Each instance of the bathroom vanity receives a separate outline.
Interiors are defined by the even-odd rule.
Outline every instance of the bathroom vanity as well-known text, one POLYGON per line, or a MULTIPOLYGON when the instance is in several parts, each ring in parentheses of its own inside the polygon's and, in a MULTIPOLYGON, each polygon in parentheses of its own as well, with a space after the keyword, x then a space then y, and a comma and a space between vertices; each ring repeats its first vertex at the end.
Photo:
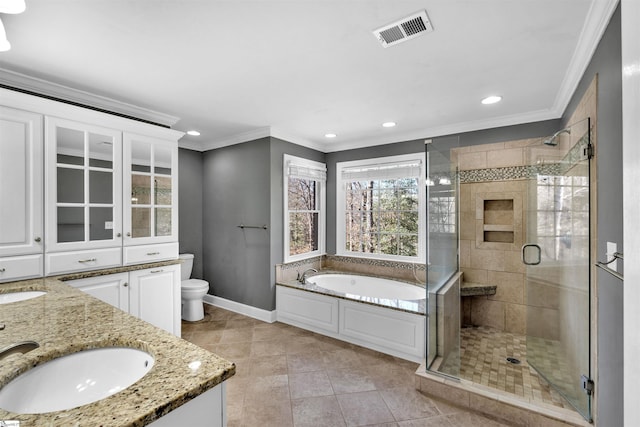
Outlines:
POLYGON ((22 426, 63 425, 98 426, 130 426, 201 425, 222 426, 226 425, 224 381, 235 374, 235 364, 171 334, 71 286, 56 278, 43 278, 1 284, 0 293, 23 291, 42 291, 46 294, 28 300, 3 304, 0 310, 0 323, 4 324, 4 329, 0 331, 0 349, 17 342, 32 340, 41 346, 24 354, 15 354, 5 357, 0 364, 0 389, 19 375, 37 365, 78 351, 106 347, 124 347, 144 350, 154 358, 154 364, 150 371, 134 384, 104 399, 68 410, 41 414, 17 414, 0 409, 0 420, 19 420, 22 426))

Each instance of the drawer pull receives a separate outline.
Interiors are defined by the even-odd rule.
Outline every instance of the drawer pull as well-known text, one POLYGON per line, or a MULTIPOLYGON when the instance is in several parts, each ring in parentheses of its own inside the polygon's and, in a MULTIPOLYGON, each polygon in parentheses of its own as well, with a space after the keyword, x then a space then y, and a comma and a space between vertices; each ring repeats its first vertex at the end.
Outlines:
POLYGON ((36 237, 34 240, 35 240, 35 242, 39 243, 41 242, 41 238, 40 237, 36 237))
POLYGON ((78 260, 79 263, 86 263, 98 261, 97 260, 96 258, 90 258, 92 259, 78 260))
POLYGON ((159 270, 153 270, 149 272, 153 274, 156 273, 160 273, 164 271, 161 269, 159 270))
POLYGON ((6 271, 6 269, 4 268, 0 268, 0 273, 2 273, 6 271))
POLYGON ((159 255, 161 253, 159 252, 150 252, 146 254, 149 256, 159 255))

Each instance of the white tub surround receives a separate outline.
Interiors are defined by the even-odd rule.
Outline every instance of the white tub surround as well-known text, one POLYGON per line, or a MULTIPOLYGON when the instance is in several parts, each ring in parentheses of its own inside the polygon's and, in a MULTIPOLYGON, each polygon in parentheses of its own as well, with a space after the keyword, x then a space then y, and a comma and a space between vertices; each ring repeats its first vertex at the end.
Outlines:
POLYGON ((425 313, 426 295, 425 290, 417 285, 367 276, 334 273, 310 276, 306 284, 295 281, 276 284, 276 305, 278 321, 408 360, 421 363, 425 356, 425 313), (414 291, 413 287, 422 292, 422 299, 408 300, 398 299, 387 293, 387 288, 395 286, 402 292, 414 291), (371 296, 352 294, 345 291, 352 287, 358 287, 358 293, 369 288, 371 296), (345 282, 337 285, 335 276, 341 276, 345 282), (323 283, 334 290, 318 286, 323 283))

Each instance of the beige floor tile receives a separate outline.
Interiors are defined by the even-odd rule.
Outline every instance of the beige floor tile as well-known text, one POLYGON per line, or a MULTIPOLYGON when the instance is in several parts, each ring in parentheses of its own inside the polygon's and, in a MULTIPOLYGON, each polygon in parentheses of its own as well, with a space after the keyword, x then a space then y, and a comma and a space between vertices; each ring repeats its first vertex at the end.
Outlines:
POLYGON ((323 352, 325 367, 329 369, 351 368, 356 369, 360 368, 362 364, 356 352, 351 349, 340 349, 336 350, 323 352))
POLYGON ((249 359, 246 359, 251 376, 256 377, 287 374, 288 370, 287 365, 287 357, 284 355, 271 356, 253 357, 249 359))
POLYGON ((432 400, 418 391, 413 387, 404 387, 400 388, 387 389, 379 392, 396 420, 400 421, 420 418, 424 418, 441 415, 440 413, 432 400))
POLYGON ((279 340, 272 340, 268 341, 254 341, 251 345, 251 352, 250 350, 251 357, 261 357, 266 356, 281 355, 286 354, 286 342, 279 340))
POLYGON ((316 397, 294 400, 292 402, 293 422, 295 427, 341 427, 346 426, 340 407, 335 396, 328 396, 316 397))
MULTIPOLYGON (((441 415, 428 418, 402 421, 401 420, 398 424, 399 427, 458 427, 453 424, 450 421, 446 416, 441 415)), ((477 426, 480 427, 480 425, 477 426)))
POLYGON ((289 375, 289 384, 291 395, 291 399, 295 399, 333 395, 334 392, 328 377, 325 371, 314 371, 312 372, 294 373, 289 375))
POLYGON ((287 354, 287 366, 290 373, 297 372, 306 372, 323 370, 325 367, 323 355, 318 353, 301 353, 297 354, 287 354))
POLYGON ((246 384, 245 391, 245 406, 250 406, 255 404, 262 405, 272 402, 286 401, 290 400, 289 380, 288 375, 273 375, 253 378, 246 384))
POLYGON ((253 327, 244 327, 242 328, 225 329, 223 332, 219 342, 222 343, 249 342, 253 341, 253 327))
POLYGON ((293 421, 292 412, 290 402, 287 401, 283 402, 278 402, 267 404, 246 404, 243 409, 241 425, 245 427, 269 427, 273 426, 282 427, 293 427, 293 421))
POLYGON ((214 345, 220 342, 223 334, 223 330, 210 331, 202 330, 198 330, 190 333, 189 341, 197 345, 202 347, 205 345, 214 345))
POLYGON ((390 388, 403 387, 409 384, 414 384, 414 373, 403 367, 395 366, 391 367, 386 364, 384 365, 372 365, 367 370, 370 377, 378 390, 390 388))
MULTIPOLYGON (((184 338, 236 363, 236 375, 227 381, 228 427, 306 427, 355 426, 360 425, 394 427, 456 427, 475 426, 500 427, 505 425, 475 413, 420 394, 414 390, 417 364, 277 322, 269 324, 221 309, 205 305, 205 320, 182 323, 184 338)), ((530 393, 541 393, 540 385, 532 388, 529 376, 519 383, 516 376, 497 367, 494 372, 513 379, 513 387, 527 388, 530 393)), ((487 375, 485 381, 502 381, 487 375)), ((505 387, 512 383, 504 380, 505 387)))
POLYGON ((368 375, 367 370, 363 369, 327 369, 327 373, 335 393, 340 394, 369 391, 372 391, 376 389, 374 383, 368 375))
POLYGON ((252 343, 247 342, 245 343, 235 343, 217 344, 213 346, 213 352, 219 355, 224 358, 232 361, 239 358, 246 358, 250 356, 252 347, 252 343))
POLYGON ((310 336, 299 336, 292 339, 286 341, 285 350, 287 354, 308 353, 319 353, 321 350, 321 342, 317 338, 310 336))
POLYGON ((375 391, 345 394, 336 396, 340 405, 343 415, 348 426, 363 426, 377 424, 395 422, 393 416, 387 407, 379 392, 375 391))

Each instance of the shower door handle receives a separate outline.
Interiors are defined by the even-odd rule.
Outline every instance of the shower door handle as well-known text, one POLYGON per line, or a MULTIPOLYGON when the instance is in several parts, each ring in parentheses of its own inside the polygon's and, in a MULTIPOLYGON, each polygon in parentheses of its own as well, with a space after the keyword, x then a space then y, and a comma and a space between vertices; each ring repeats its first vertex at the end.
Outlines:
POLYGON ((526 244, 522 246, 522 255, 521 253, 522 262, 526 265, 539 265, 541 262, 541 249, 539 245, 535 244, 526 244), (526 248, 534 248, 536 255, 534 259, 534 261, 528 261, 529 257, 527 257, 527 252, 531 252, 526 250, 528 249, 526 248))

